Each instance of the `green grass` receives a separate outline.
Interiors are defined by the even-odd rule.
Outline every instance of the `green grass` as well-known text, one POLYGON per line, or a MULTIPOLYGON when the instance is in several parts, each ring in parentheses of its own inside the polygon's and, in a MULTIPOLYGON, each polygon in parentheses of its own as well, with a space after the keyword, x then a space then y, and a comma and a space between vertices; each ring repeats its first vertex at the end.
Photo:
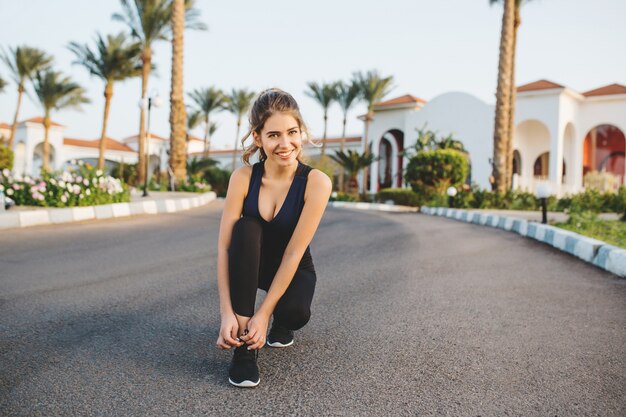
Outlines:
POLYGON ((593 238, 597 239, 622 248, 626 248, 626 222, 617 220, 600 220, 589 214, 584 214, 580 215, 572 215, 569 222, 565 223, 556 223, 555 226, 593 238))

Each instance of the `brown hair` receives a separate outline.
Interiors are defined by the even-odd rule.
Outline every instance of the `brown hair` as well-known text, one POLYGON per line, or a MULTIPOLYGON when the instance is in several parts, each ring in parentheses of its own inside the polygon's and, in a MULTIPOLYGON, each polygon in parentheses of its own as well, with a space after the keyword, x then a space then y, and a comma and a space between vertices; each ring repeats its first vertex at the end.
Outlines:
MULTIPOLYGON (((249 146, 245 146, 244 141, 254 132, 260 135, 266 121, 270 117, 276 113, 286 113, 292 116, 297 122, 300 130, 303 135, 303 141, 308 141, 315 146, 322 146, 312 142, 310 133, 303 119, 296 101, 289 93, 277 88, 270 88, 261 92, 254 102, 249 113, 249 130, 240 141, 244 150, 242 157, 244 164, 250 165, 249 159, 259 150, 260 154, 259 161, 267 160, 267 156, 262 148, 258 147, 253 141, 249 146)), ((296 159, 303 163, 306 158, 301 149, 296 159)))

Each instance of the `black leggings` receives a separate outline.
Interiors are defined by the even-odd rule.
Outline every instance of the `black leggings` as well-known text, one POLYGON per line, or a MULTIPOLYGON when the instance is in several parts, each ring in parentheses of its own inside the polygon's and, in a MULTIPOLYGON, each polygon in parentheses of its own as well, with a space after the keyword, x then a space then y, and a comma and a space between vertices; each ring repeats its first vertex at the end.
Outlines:
MULTIPOLYGON (((269 284, 264 288, 258 285, 262 282, 267 282, 267 277, 261 277, 263 253, 262 242, 263 227, 259 220, 250 216, 243 216, 234 223, 230 246, 228 250, 229 264, 229 280, 231 303, 236 314, 247 317, 252 317, 254 312, 257 288, 268 290, 269 284)), ((298 269, 295 273, 293 279, 285 292, 276 305, 274 312, 274 321, 282 326, 292 330, 301 329, 310 319, 310 310, 316 282, 315 270, 298 269)), ((273 276, 269 278, 271 283, 273 276)))

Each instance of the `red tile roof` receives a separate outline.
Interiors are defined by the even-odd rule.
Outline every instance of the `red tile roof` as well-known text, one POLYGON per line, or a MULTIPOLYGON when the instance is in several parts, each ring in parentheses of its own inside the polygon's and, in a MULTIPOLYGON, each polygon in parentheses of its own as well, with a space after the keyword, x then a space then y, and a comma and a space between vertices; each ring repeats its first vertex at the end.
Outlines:
POLYGON ((7 123, 2 122, 1 124, 0 122, 0 128, 3 129, 11 129, 11 125, 7 123))
MULTIPOLYGON (((63 145, 83 147, 99 148, 100 139, 90 140, 79 139, 71 138, 64 138, 63 145)), ((122 143, 118 141, 108 137, 105 140, 106 150, 114 150, 131 152, 135 152, 134 150, 122 143)))
POLYGON ((517 87, 517 92, 521 92, 541 90, 550 89, 561 88, 565 88, 564 86, 547 80, 539 80, 537 81, 522 85, 517 87))
MULTIPOLYGON (((43 124, 44 120, 44 117, 35 117, 28 119, 24 120, 17 124, 22 124, 27 122, 30 123, 36 123, 43 124)), ((53 121, 51 121, 51 126, 55 126, 64 127, 64 126, 60 124, 53 121)))
MULTIPOLYGON (((131 142, 135 142, 138 140, 139 134, 131 136, 123 139, 123 142, 126 143, 131 142)), ((154 133, 150 133, 150 137, 153 141, 154 139, 164 141, 169 140, 154 133)))
POLYGON ((376 103, 375 107, 381 107, 397 105, 403 104, 420 103, 424 104, 427 101, 412 95, 407 94, 405 95, 388 100, 376 103))
POLYGON ((626 86, 615 83, 601 87, 582 93, 585 97, 600 96, 605 95, 622 94, 626 94, 626 86))

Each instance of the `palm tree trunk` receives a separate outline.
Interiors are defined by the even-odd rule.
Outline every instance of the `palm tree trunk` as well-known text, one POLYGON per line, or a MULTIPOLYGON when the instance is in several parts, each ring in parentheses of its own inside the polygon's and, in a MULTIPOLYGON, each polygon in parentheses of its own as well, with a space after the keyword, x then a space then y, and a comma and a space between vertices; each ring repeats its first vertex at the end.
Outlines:
POLYGON ((520 2, 516 0, 513 36, 513 43, 511 60, 512 64, 511 65, 510 98, 509 121, 508 132, 507 151, 506 155, 507 159, 507 189, 512 188, 513 168, 513 147, 515 102, 516 98, 515 73, 516 52, 517 30, 521 23, 520 8, 520 2))
POLYGON ((99 152, 98 169, 104 170, 105 163, 106 141, 106 133, 109 114, 110 106, 111 99, 113 94, 113 82, 107 82, 105 89, 104 95, 105 99, 105 106, 104 110, 103 123, 101 135, 99 146, 99 152))
POLYGON ((11 127, 10 135, 8 143, 8 148, 12 150, 16 130, 19 112, 21 105, 22 98, 24 91, 24 86, 20 83, 18 86, 18 98, 17 105, 14 116, 13 123, 11 127))
POLYGON ((182 183, 186 178, 186 161, 185 146, 186 114, 183 96, 183 53, 184 41, 183 37, 184 27, 184 0, 173 0, 172 7, 172 16, 171 21, 173 38, 172 39, 172 65, 171 88, 170 98, 171 104, 170 120, 171 134, 171 139, 170 165, 177 180, 182 183))
POLYGON ((205 116, 205 122, 204 143, 204 157, 207 158, 209 157, 209 128, 210 130, 209 121, 209 115, 208 112, 205 116))
MULTIPOLYGON (((347 113, 344 113, 343 122, 342 135, 340 143, 340 151, 342 152, 344 151, 345 143, 346 130, 347 118, 347 113)), ((340 192, 344 192, 344 171, 343 166, 340 170, 339 177, 339 190, 340 192)))
POLYGON ((508 131, 510 110, 511 76, 513 37, 514 22, 515 0, 504 0, 504 7, 501 32, 497 90, 494 127, 493 174, 495 182, 495 191, 503 193, 507 190, 506 178, 506 156, 509 133, 508 131))
POLYGON ((323 139, 321 153, 320 161, 323 163, 325 156, 326 143, 327 135, 327 121, 328 117, 327 115, 327 111, 324 111, 324 126, 323 139))
POLYGON ((49 134, 49 129, 51 124, 49 112, 50 111, 46 110, 44 120, 44 138, 42 169, 47 172, 49 171, 49 157, 50 153, 49 134))
POLYGON ((238 119, 237 124, 237 130, 235 142, 233 152, 232 167, 231 172, 234 172, 236 163, 236 158, 238 146, 238 142, 240 131, 241 119, 241 115, 238 119))
MULTIPOLYGON (((365 127, 365 132, 363 141, 364 145, 364 155, 367 157, 369 154, 368 138, 370 122, 373 120, 372 111, 368 111, 366 116, 365 127)), ((369 167, 365 166, 363 169, 363 195, 365 196, 368 190, 368 175, 369 167)))
MULTIPOLYGON (((145 170, 145 141, 146 131, 145 121, 146 116, 144 107, 142 105, 140 112, 140 127, 138 141, 138 155, 137 178, 137 183, 142 184, 146 175, 145 170)), ((142 55, 142 86, 141 95, 142 99, 146 98, 148 82, 151 68, 151 56, 152 54, 151 47, 145 46, 142 55)))

